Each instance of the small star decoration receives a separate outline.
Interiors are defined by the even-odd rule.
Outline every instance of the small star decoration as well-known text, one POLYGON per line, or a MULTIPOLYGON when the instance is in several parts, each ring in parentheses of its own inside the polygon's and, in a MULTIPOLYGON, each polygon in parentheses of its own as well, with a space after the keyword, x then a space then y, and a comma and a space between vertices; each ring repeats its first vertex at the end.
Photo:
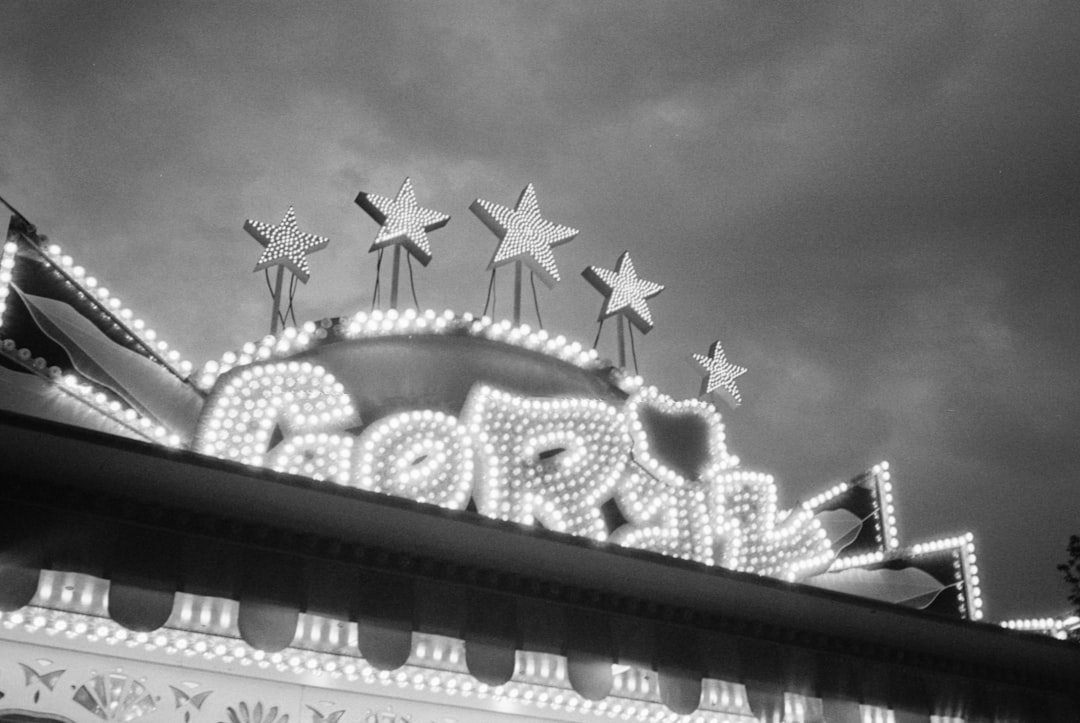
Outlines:
POLYGON ((741 397, 734 380, 748 370, 728 362, 718 339, 712 345, 708 356, 695 353, 692 357, 693 361, 700 365, 705 375, 702 384, 701 396, 720 391, 732 407, 737 407, 741 402, 741 397))
POLYGON ((294 209, 290 206, 284 219, 279 226, 250 220, 245 221, 244 229, 263 246, 264 250, 253 271, 258 271, 274 265, 281 265, 286 267, 305 284, 310 274, 306 254, 326 247, 329 242, 328 238, 298 231, 294 209))
POLYGON ((664 289, 663 285, 637 277, 629 252, 624 252, 619 258, 614 271, 593 266, 589 267, 583 271, 583 276, 607 299, 599 318, 605 318, 621 312, 644 333, 648 333, 654 325, 646 300, 657 295, 664 289))
POLYGON ((360 191, 355 202, 381 226, 371 248, 370 252, 395 244, 401 244, 426 267, 432 258, 427 232, 441 228, 450 220, 450 216, 418 205, 411 180, 407 177, 395 198, 360 191))
POLYGON ((576 229, 546 221, 541 217, 534 186, 530 183, 522 192, 514 209, 477 198, 469 207, 490 230, 500 238, 500 242, 488 267, 490 269, 518 260, 527 264, 550 288, 561 279, 552 252, 552 247, 572 241, 578 233, 576 229))

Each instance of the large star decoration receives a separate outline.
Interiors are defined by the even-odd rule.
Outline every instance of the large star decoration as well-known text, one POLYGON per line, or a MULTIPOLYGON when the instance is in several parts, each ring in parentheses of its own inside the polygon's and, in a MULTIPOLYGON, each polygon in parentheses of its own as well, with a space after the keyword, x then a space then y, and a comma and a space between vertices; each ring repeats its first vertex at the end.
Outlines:
POLYGON ((277 225, 250 220, 245 221, 244 229, 263 246, 264 250, 253 271, 262 270, 274 265, 281 265, 286 267, 305 284, 310 275, 306 254, 327 247, 329 238, 300 232, 297 227, 294 209, 290 206, 282 223, 277 225))
POLYGON ((490 269, 515 261, 522 261, 550 287, 554 286, 560 278, 551 247, 572 241, 579 232, 575 229, 550 222, 541 217, 534 186, 530 183, 521 193, 515 208, 511 209, 502 205, 479 199, 470 204, 470 209, 501 240, 488 267, 490 269))
POLYGON ((735 383, 735 379, 745 373, 747 369, 728 362, 719 340, 712 344, 708 357, 697 353, 692 354, 692 360, 700 365, 705 375, 702 383, 701 396, 717 392, 721 393, 732 407, 737 407, 741 402, 741 396, 735 383))
POLYGON ((407 177, 395 198, 360 191, 355 202, 381 226, 371 248, 371 252, 395 244, 401 244, 426 267, 432 258, 427 232, 444 227, 450 219, 450 215, 418 206, 411 180, 407 177))
POLYGON ((623 314, 644 333, 648 333, 654 325, 646 300, 657 295, 664 289, 663 285, 639 278, 636 273, 629 251, 624 253, 619 257, 615 271, 592 266, 583 271, 583 275, 607 300, 601 312, 600 319, 619 313, 623 314))

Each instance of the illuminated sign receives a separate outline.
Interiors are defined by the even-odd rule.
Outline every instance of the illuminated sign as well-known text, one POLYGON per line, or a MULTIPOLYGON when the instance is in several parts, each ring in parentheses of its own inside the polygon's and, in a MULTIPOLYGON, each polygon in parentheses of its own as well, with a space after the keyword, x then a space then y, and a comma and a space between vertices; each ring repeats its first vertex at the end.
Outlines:
POLYGON ((522 192, 515 207, 511 208, 478 198, 470 205, 470 209, 500 240, 488 268, 493 269, 499 266, 516 261, 524 262, 547 286, 552 287, 561 279, 555 262, 552 247, 566 243, 574 239, 578 233, 576 229, 549 221, 541 217, 534 186, 530 183, 522 192))
POLYGON ((397 244, 402 245, 426 267, 431 260, 432 255, 427 234, 446 225, 450 219, 449 215, 419 206, 411 180, 406 178, 396 197, 392 198, 368 192, 360 192, 355 201, 381 226, 369 251, 373 252, 397 244))
POLYGON ((732 364, 727 360, 720 342, 719 339, 712 344, 708 355, 693 353, 690 358, 700 367, 699 371, 703 374, 703 378, 700 392, 702 396, 717 393, 733 407, 737 407, 741 402, 741 396, 738 390, 735 380, 747 371, 745 368, 732 364))
POLYGON ((274 265, 279 265, 289 268, 296 277, 306 284, 310 276, 307 254, 325 248, 329 242, 328 238, 308 233, 300 232, 297 226, 294 208, 290 206, 281 224, 271 224, 250 220, 245 221, 244 228, 265 248, 254 269, 258 271, 274 265))
POLYGON ((615 271, 591 265, 582 274, 606 299, 600 315, 601 319, 620 313, 624 314, 630 321, 644 333, 648 333, 654 325, 646 300, 659 294, 664 289, 663 285, 640 278, 637 274, 629 252, 625 252, 619 256, 615 271))
MULTIPOLYGON (((788 513, 777 510, 775 484, 769 475, 738 469, 739 459, 728 453, 721 417, 712 405, 696 400, 676 401, 634 379, 625 383, 625 392, 605 398, 524 395, 481 380, 471 385, 457 415, 434 409, 397 410, 365 421, 356 400, 370 393, 343 383, 312 359, 298 360, 289 344, 261 354, 255 349, 242 363, 216 376, 193 442, 196 452, 459 510, 471 500, 482 515, 714 565, 795 580, 825 570, 835 557, 824 531, 809 510, 799 508, 788 513)), ((407 338, 415 348, 417 328, 452 341, 470 321, 445 316, 388 314, 369 327, 370 317, 338 326, 345 337, 360 325, 375 339, 407 338)), ((512 333, 485 320, 475 335, 489 337, 512 333)), ((518 332, 515 346, 536 348, 536 335, 518 332)), ((561 344, 545 355, 572 369, 561 344)), ((576 360, 589 368, 598 366, 586 355, 576 360)), ((309 337, 299 342, 300 350, 317 342, 309 337)), ((337 339, 327 341, 323 347, 337 347, 337 339)))

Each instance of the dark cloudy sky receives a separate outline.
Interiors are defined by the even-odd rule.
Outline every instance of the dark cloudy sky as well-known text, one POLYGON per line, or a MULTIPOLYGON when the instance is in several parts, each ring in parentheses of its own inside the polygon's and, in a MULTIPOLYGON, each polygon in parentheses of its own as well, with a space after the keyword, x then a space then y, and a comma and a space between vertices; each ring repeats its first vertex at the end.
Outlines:
MULTIPOLYGON (((300 320, 347 314, 369 307, 374 279, 374 223, 352 202, 359 190, 391 195, 411 175, 421 203, 453 215, 448 227, 431 235, 434 261, 415 273, 421 306, 480 312, 495 238, 466 208, 477 196, 509 205, 533 181, 546 218, 582 229, 577 241, 555 250, 564 281, 554 292, 538 289, 546 328, 591 343, 601 298, 579 275, 590 263, 612 268, 619 253, 630 249, 639 274, 668 288, 650 303, 657 326, 637 344, 642 375, 676 398, 696 395, 699 377, 685 358, 721 337, 731 359, 751 370, 739 380, 745 404, 725 414, 730 445, 747 466, 775 474, 787 505, 887 458, 895 470, 903 542, 970 530, 976 534, 990 618, 1065 612, 1065 590, 1056 570, 1070 532, 1080 532, 1080 283, 1080 5, 1073 3, 442 3, 332 3, 8 2, 0 5, 0 192, 198 365, 267 332, 269 309, 264 279, 251 271, 261 249, 241 228, 246 217, 277 223, 293 203, 302 229, 331 237, 331 246, 311 257, 312 279, 295 300, 300 320)), ((501 272, 497 316, 509 314, 511 273, 501 272)), ((615 353, 609 324, 600 351, 615 353)))

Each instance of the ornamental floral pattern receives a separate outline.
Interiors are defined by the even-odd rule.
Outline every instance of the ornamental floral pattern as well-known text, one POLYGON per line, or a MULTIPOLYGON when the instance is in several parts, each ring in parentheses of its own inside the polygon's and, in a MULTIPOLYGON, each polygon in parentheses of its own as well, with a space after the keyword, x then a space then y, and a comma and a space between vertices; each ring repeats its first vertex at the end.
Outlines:
MULTIPOLYGON (((135 647, 102 645, 98 653, 66 650, 10 640, 0 624, 0 723, 229 723, 495 723, 506 719, 502 714, 459 706, 466 701, 456 700, 452 704, 404 700, 391 690, 385 695, 336 689, 331 679, 321 679, 322 687, 305 685, 296 679, 284 680, 255 666, 245 667, 242 674, 209 670, 201 658, 162 656, 156 661, 138 659, 146 656, 135 647)), ((525 714, 521 723, 534 723, 537 719, 525 714)))
POLYGON ((109 722, 130 723, 154 711, 157 706, 157 699, 148 692, 143 680, 137 680, 121 671, 111 673, 95 674, 77 689, 73 698, 75 702, 98 718, 109 722))

